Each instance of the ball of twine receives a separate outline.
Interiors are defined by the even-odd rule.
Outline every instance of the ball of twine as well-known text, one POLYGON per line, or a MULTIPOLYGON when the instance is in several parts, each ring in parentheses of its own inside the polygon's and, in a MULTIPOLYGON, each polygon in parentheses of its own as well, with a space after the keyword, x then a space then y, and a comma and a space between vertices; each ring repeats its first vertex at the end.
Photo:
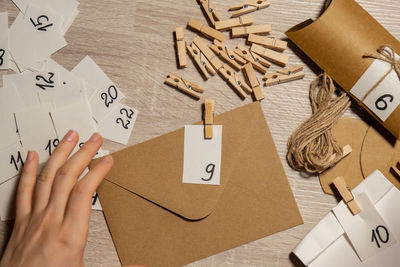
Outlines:
POLYGON ((348 96, 343 93, 337 97, 335 95, 336 88, 332 79, 325 73, 318 76, 312 83, 310 87, 310 100, 312 108, 312 116, 300 125, 293 133, 289 139, 287 144, 288 148, 287 159, 290 166, 294 169, 300 171, 305 171, 309 173, 320 173, 333 166, 342 159, 343 154, 342 149, 334 138, 332 132, 332 128, 335 124, 349 107, 351 102, 348 96))

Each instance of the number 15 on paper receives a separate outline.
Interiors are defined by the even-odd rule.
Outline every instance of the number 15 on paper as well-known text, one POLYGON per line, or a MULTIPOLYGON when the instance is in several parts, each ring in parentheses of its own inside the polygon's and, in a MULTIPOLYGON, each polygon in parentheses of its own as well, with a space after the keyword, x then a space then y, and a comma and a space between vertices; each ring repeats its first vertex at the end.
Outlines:
POLYGON ((222 125, 215 125, 213 131, 213 139, 204 139, 204 125, 189 125, 185 126, 184 149, 183 183, 203 184, 212 185, 220 185, 221 156, 222 144, 222 125))

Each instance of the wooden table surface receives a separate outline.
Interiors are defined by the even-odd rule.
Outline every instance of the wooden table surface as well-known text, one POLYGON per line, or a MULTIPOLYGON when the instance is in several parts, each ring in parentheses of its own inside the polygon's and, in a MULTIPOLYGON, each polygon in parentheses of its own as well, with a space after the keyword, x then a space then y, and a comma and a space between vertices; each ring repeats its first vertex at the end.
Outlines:
MULTIPOLYGON (((217 75, 205 83, 189 58, 187 69, 177 70, 174 46, 173 32, 176 26, 184 26, 191 17, 206 21, 196 0, 172 0, 154 1, 136 0, 80 0, 79 15, 66 35, 68 45, 52 57, 70 70, 86 55, 91 56, 120 88, 127 97, 122 102, 137 108, 140 112, 129 145, 136 144, 200 120, 202 100, 206 97, 216 99, 216 114, 234 109, 251 101, 250 96, 243 102, 222 79, 217 75), (203 99, 197 102, 162 83, 169 72, 175 72, 196 83, 206 89, 203 99)), ((273 135, 274 140, 304 221, 302 225, 250 243, 188 265, 191 266, 301 266, 289 253, 305 235, 337 202, 335 198, 322 192, 318 178, 314 176, 308 177, 291 170, 285 159, 287 139, 295 128, 310 115, 311 110, 308 98, 308 85, 321 71, 291 43, 286 52, 290 57, 290 65, 304 64, 306 76, 304 80, 289 83, 263 89, 266 97, 262 102, 262 107, 273 135)), ((284 31, 307 18, 317 18, 322 9, 323 0, 270 0, 272 6, 254 13, 256 23, 272 23, 274 37, 285 38, 284 31)), ((102 212, 96 211, 92 213, 87 247, 85 253, 85 266, 120 266, 119 261, 102 212)), ((400 7, 397 0, 359 0, 358 2, 365 8, 396 37, 400 38, 400 7)), ((222 18, 229 18, 227 8, 241 0, 213 0, 222 18)), ((0 253, 4 247, 12 226, 12 222, 0 222, 0 253)), ((12 23, 18 11, 10 0, 0 0, 0 12, 8 10, 12 23)), ((346 114, 352 116, 364 116, 364 112, 353 106, 346 114)), ((124 147, 107 141, 104 147, 114 152, 124 147)), ((229 39, 228 44, 232 49, 238 43, 244 43, 244 39, 229 39)), ((190 40, 196 35, 187 29, 186 40, 190 40)), ((275 66, 269 71, 279 68, 275 66)))

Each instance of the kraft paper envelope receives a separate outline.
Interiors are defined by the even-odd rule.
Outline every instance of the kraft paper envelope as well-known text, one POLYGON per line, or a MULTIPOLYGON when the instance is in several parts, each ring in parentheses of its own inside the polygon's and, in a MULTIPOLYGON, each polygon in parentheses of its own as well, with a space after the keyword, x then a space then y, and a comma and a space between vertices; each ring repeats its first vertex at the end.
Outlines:
MULTIPOLYGON (((386 44, 391 45, 397 54, 400 54, 400 42, 397 40, 365 10, 353 0, 333 0, 329 6, 321 16, 315 21, 309 19, 295 26, 286 32, 287 36, 322 69, 329 75, 348 93, 372 63, 374 59, 368 59, 362 57, 366 54, 377 54, 376 50, 382 45, 386 44)), ((400 104, 384 123, 363 104, 364 108, 387 129, 396 137, 400 139, 400 104)))
POLYGON ((301 217, 259 103, 256 102, 215 117, 215 125, 223 125, 221 175, 221 186, 182 184, 184 128, 112 154, 116 164, 98 190, 106 219, 122 265, 133 264, 144 264, 148 266, 180 266, 295 226, 302 223, 301 217))

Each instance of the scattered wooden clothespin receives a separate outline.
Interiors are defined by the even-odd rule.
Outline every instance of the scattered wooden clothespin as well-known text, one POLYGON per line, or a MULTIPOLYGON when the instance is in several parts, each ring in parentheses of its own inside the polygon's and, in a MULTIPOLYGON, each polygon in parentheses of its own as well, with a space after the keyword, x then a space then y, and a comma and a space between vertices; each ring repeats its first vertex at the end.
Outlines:
POLYGON ((249 34, 247 42, 251 44, 254 43, 261 45, 270 49, 271 49, 282 52, 283 51, 287 48, 287 42, 274 38, 267 37, 254 34, 249 34))
POLYGON ((239 4, 234 5, 229 8, 229 11, 233 11, 237 10, 239 11, 234 12, 231 17, 237 17, 246 14, 265 8, 266 8, 271 4, 266 0, 249 0, 239 4))
POLYGON ((182 78, 170 72, 165 81, 165 83, 173 87, 178 89, 192 97, 198 100, 199 100, 201 96, 200 95, 199 93, 203 93, 205 89, 203 89, 197 85, 182 78))
POLYGON ((212 139, 213 137, 213 133, 214 115, 214 111, 215 101, 212 99, 206 99, 204 105, 204 135, 205 139, 212 139))
POLYGON ((232 28, 232 37, 245 37, 249 35, 250 34, 267 34, 271 32, 272 30, 272 28, 270 24, 264 24, 262 25, 255 25, 238 27, 232 28))
MULTIPOLYGON (((339 160, 341 160, 347 156, 351 153, 352 153, 352 147, 349 145, 347 145, 342 148, 341 159, 339 160)), ((328 162, 334 161, 337 156, 336 152, 335 154, 333 154, 330 158, 328 162)))
POLYGON ((223 64, 219 59, 203 41, 198 35, 193 41, 193 42, 200 50, 205 56, 211 64, 216 71, 218 71, 223 65, 223 64))
POLYGON ((267 71, 266 67, 265 67, 259 62, 255 59, 248 49, 241 45, 237 45, 237 47, 234 51, 234 52, 248 62, 250 62, 256 70, 263 74, 265 74, 267 71))
POLYGON ((256 75, 252 65, 251 63, 247 63, 243 68, 243 73, 249 83, 254 95, 254 98, 258 101, 262 101, 260 100, 264 99, 264 95, 262 89, 261 89, 259 81, 256 75))
POLYGON ((228 64, 223 64, 223 66, 218 70, 222 77, 223 77, 239 96, 242 100, 246 98, 247 94, 251 94, 252 90, 242 78, 231 68, 230 68, 228 64))
POLYGON ((215 22, 221 20, 220 16, 219 16, 213 3, 212 0, 200 0, 201 5, 209 20, 212 25, 215 26, 215 22))
POLYGON ((263 78, 264 81, 265 79, 265 86, 271 86, 296 80, 302 79, 305 75, 302 73, 298 73, 303 70, 303 66, 296 66, 296 67, 284 69, 278 71, 274 73, 266 74, 263 78))
POLYGON ((282 66, 286 66, 288 64, 289 60, 289 56, 283 54, 270 49, 264 47, 257 44, 253 43, 251 47, 251 51, 261 56, 266 59, 275 63, 282 66))
POLYGON ((201 33, 208 38, 212 40, 215 39, 220 40, 218 41, 224 42, 226 38, 226 36, 222 33, 204 24, 197 20, 192 18, 193 19, 190 19, 188 23, 188 27, 197 31, 201 33))
POLYGON ((193 43, 191 44, 186 46, 187 50, 188 50, 189 54, 194 61, 199 70, 203 77, 207 80, 210 78, 210 75, 215 76, 216 72, 207 59, 201 52, 199 48, 193 43))
POLYGON ((254 23, 254 17, 250 15, 245 16, 236 18, 235 18, 224 20, 219 21, 215 23, 215 29, 218 30, 229 30, 235 27, 244 26, 250 25, 254 23))
POLYGON ((400 177, 400 162, 396 162, 398 163, 394 166, 391 166, 391 171, 395 174, 396 174, 399 179, 400 177))
POLYGON ((339 192, 343 199, 343 200, 346 204, 354 216, 355 215, 359 213, 360 213, 360 208, 356 202, 352 193, 350 189, 347 185, 343 177, 341 176, 340 176, 334 179, 333 183, 339 192))
POLYGON ((242 62, 247 63, 242 58, 237 55, 232 51, 226 47, 223 43, 215 39, 213 43, 213 44, 210 45, 210 49, 212 50, 218 55, 227 63, 238 72, 241 68, 241 66, 236 62, 242 62))
POLYGON ((200 37, 196 37, 193 42, 200 50, 205 56, 214 68, 215 70, 219 72, 224 79, 231 85, 242 99, 246 98, 246 94, 243 90, 251 94, 251 89, 241 78, 237 76, 236 72, 227 64, 224 64, 211 50, 203 41, 200 37))
POLYGON ((176 37, 177 50, 178 58, 179 68, 183 68, 187 66, 186 49, 186 43, 184 37, 184 28, 182 27, 177 27, 175 31, 176 37))

